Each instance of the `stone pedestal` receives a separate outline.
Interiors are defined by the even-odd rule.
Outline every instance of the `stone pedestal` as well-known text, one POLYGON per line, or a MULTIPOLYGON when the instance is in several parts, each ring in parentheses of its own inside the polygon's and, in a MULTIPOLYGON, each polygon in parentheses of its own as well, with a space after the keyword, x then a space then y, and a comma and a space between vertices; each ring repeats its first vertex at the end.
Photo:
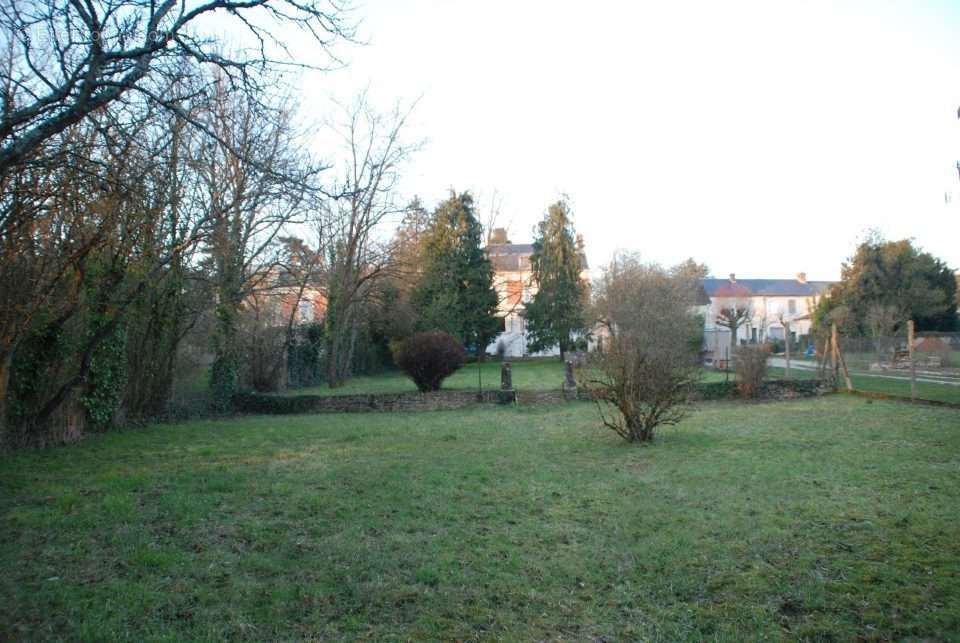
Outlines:
POLYGON ((565 361, 565 375, 563 385, 563 395, 566 400, 577 399, 577 386, 574 375, 573 365, 572 361, 565 361))
POLYGON ((512 374, 510 362, 503 362, 501 366, 501 387, 498 396, 499 401, 504 404, 516 401, 516 393, 512 385, 512 374))

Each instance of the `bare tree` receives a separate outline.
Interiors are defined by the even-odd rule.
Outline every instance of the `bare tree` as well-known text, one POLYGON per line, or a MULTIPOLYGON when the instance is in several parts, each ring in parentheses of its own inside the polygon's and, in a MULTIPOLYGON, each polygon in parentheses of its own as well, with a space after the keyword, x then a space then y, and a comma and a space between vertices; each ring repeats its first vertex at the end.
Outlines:
POLYGON ((352 38, 352 29, 345 21, 345 11, 337 0, 209 0, 196 3, 147 0, 95 0, 76 2, 1 0, 0 5, 0 85, 4 94, 0 123, 0 175, 27 161, 44 147, 44 143, 111 103, 134 95, 188 117, 180 107, 195 96, 196 87, 181 86, 171 93, 169 79, 181 75, 184 60, 218 68, 234 87, 242 90, 253 100, 270 93, 277 69, 308 66, 293 57, 272 30, 285 25, 310 34, 329 56, 321 65, 336 61, 332 48, 337 41, 352 38), (220 43, 203 32, 204 21, 214 14, 229 18, 259 45, 235 54, 224 54, 220 43))
POLYGON ((296 237, 285 237, 279 240, 282 251, 273 269, 274 276, 265 284, 252 293, 245 306, 250 328, 250 347, 249 362, 250 382, 256 391, 275 391, 286 386, 287 355, 294 341, 298 325, 312 322, 313 318, 303 318, 301 314, 301 304, 307 302, 310 314, 315 314, 314 306, 321 281, 324 236, 322 230, 317 230, 317 249, 311 247, 303 239, 296 237))
POLYGON ((405 211, 406 206, 400 202, 396 189, 401 165, 418 146, 403 142, 401 134, 410 110, 403 110, 397 105, 389 115, 378 114, 371 106, 365 94, 361 94, 351 105, 344 107, 344 122, 337 128, 345 144, 346 159, 334 191, 346 195, 329 203, 325 214, 329 238, 326 331, 327 378, 330 387, 338 387, 349 377, 363 308, 376 294, 375 283, 390 272, 390 245, 377 238, 375 232, 384 221, 405 211))
MULTIPOLYGON (((154 288, 171 266, 181 267, 201 236, 209 232, 207 212, 198 212, 188 194, 193 183, 183 175, 164 187, 157 182, 159 165, 181 168, 175 174, 195 175, 195 167, 169 157, 170 148, 154 145, 164 140, 163 128, 156 129, 158 113, 165 113, 238 157, 242 154, 197 108, 217 87, 215 68, 229 92, 242 95, 264 119, 282 120, 283 112, 273 100, 280 70, 310 66, 292 58, 270 31, 286 24, 307 31, 325 52, 316 67, 336 63, 335 44, 353 37, 344 8, 335 0, 288 1, 284 0, 210 0, 192 4, 141 0, 96 0, 77 2, 0 0, 0 327, 0 434, 5 433, 11 366, 23 339, 39 326, 62 327, 88 306, 90 257, 107 262, 118 276, 131 261, 139 265, 104 291, 99 324, 85 335, 73 372, 62 376, 37 418, 51 415, 78 382, 83 382, 98 344, 117 329, 129 304, 157 296, 154 288), (203 33, 204 22, 215 13, 236 21, 260 46, 226 55, 220 43, 203 33)), ((259 166, 260 172, 278 175, 284 168, 259 166)), ((192 140, 180 130, 179 140, 192 140)))
POLYGON ((669 271, 655 264, 643 264, 636 255, 618 254, 597 281, 594 292, 596 315, 608 332, 603 352, 590 353, 586 362, 577 369, 578 385, 590 391, 596 401, 603 424, 631 443, 652 441, 656 427, 676 423, 684 417, 689 394, 700 375, 699 352, 702 339, 702 320, 694 313, 699 293, 699 281, 679 270, 669 271))
POLYGON ((752 318, 752 307, 749 298, 730 298, 728 299, 720 300, 718 309, 716 315, 716 321, 717 325, 728 329, 730 333, 731 356, 733 356, 738 344, 738 330, 752 318))
POLYGON ((197 118, 204 120, 206 129, 215 132, 215 138, 207 140, 196 167, 204 187, 202 203, 209 216, 207 247, 211 260, 216 299, 216 325, 213 337, 214 359, 211 375, 211 388, 214 406, 220 410, 228 409, 233 395, 239 390, 243 349, 240 342, 239 314, 246 298, 259 287, 271 285, 278 247, 275 242, 289 223, 303 220, 302 210, 316 192, 311 188, 322 168, 299 150, 298 133, 292 124, 290 110, 279 107, 274 111, 280 118, 267 117, 242 95, 230 94, 223 83, 217 83, 220 90, 216 93, 208 111, 197 118))
POLYGON ((865 323, 873 340, 878 362, 883 362, 884 353, 893 350, 897 341, 892 337, 899 326, 905 322, 906 315, 902 309, 896 305, 873 302, 866 308, 865 323))
POLYGON ((33 360, 45 372, 33 375, 46 381, 42 391, 19 409, 28 415, 31 426, 42 426, 86 376, 100 342, 115 333, 126 309, 154 286, 168 268, 199 238, 199 222, 170 209, 181 189, 167 169, 180 146, 167 128, 158 126, 158 110, 143 103, 137 113, 128 108, 122 122, 106 109, 48 141, 51 154, 0 181, 0 240, 5 251, 0 255, 0 329, 0 423, 6 422, 11 364, 24 339, 74 334, 73 353, 54 364, 33 360), (140 134, 132 137, 126 128, 132 124, 140 134))

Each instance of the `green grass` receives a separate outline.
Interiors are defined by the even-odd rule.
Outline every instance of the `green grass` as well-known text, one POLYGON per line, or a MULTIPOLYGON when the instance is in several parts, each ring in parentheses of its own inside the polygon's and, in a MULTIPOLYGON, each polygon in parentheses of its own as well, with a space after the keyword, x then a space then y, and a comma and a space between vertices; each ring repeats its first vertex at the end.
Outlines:
MULTIPOLYGON (((910 381, 851 374, 851 383, 856 390, 906 397, 911 397, 910 381)), ((916 393, 918 399, 960 404, 960 386, 927 382, 917 382, 916 393)), ((812 370, 791 368, 791 378, 814 378, 817 372, 812 370)), ((769 371, 769 377, 783 377, 785 368, 771 367, 769 371)), ((845 385, 841 378, 841 386, 845 385)))
MULTIPOLYGON (((413 392, 417 390, 412 380, 400 371, 390 371, 379 375, 353 377, 340 387, 332 389, 325 385, 313 387, 288 390, 284 395, 328 395, 413 392)), ((559 358, 532 358, 510 362, 514 387, 521 390, 561 389, 564 377, 564 367, 559 358)), ((493 360, 479 364, 470 362, 444 381, 442 388, 452 390, 478 390, 478 369, 484 390, 500 388, 501 362, 493 360)))
POLYGON ((2 456, 0 472, 0 639, 131 640, 611 640, 949 640, 960 630, 960 412, 842 396, 770 404, 707 403, 677 427, 665 429, 652 447, 630 446, 600 428, 592 405, 572 403, 561 407, 487 407, 455 412, 243 418, 227 421, 202 421, 96 436, 77 446, 2 456))
MULTIPOLYGON (((400 371, 389 371, 378 375, 352 377, 341 387, 332 389, 325 385, 287 390, 283 395, 331 395, 414 392, 416 388, 412 381, 400 371)), ((564 368, 559 358, 531 358, 511 362, 513 385, 518 390, 538 390, 561 389, 564 377, 564 368)), ((468 364, 444 381, 443 390, 478 390, 478 368, 484 390, 500 388, 501 362, 492 360, 481 364, 474 363, 468 364)), ((723 381, 723 374, 704 369, 703 381, 723 381)))

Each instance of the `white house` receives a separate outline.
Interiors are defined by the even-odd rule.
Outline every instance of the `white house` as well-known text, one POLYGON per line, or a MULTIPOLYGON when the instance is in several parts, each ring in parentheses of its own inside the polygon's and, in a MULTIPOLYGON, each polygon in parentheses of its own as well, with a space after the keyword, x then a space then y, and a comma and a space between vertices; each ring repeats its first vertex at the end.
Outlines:
MULTIPOLYGON (((533 244, 518 244, 510 243, 503 229, 494 229, 486 250, 494 269, 494 285, 498 294, 498 316, 503 319, 504 329, 490 344, 485 351, 489 354, 497 354, 501 346, 504 356, 517 357, 535 355, 559 355, 559 346, 537 353, 531 353, 528 348, 528 338, 524 314, 525 304, 531 301, 537 290, 537 286, 533 283, 530 259, 533 252, 533 244)), ((583 248, 583 238, 578 234, 577 241, 581 256, 581 278, 589 284, 589 270, 583 248)))
POLYGON ((808 281, 805 273, 799 272, 794 279, 737 279, 735 274, 730 274, 728 279, 708 278, 702 280, 704 290, 711 303, 703 309, 705 321, 705 348, 707 353, 718 359, 727 359, 730 342, 728 329, 717 324, 717 316, 722 308, 748 308, 747 320, 738 328, 737 335, 738 344, 755 343, 785 339, 785 321, 794 342, 801 336, 809 334, 812 324, 812 314, 820 298, 827 295, 830 288, 835 282, 825 281, 808 281))

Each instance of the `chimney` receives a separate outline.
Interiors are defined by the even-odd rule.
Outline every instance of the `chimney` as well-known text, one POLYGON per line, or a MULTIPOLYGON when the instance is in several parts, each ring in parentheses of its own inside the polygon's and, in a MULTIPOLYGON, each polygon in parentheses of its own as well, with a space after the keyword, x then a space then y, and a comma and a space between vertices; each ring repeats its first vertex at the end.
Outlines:
POLYGON ((507 236, 507 232, 505 228, 494 228, 490 234, 489 243, 491 245, 498 245, 509 244, 510 242, 507 236))
POLYGON ((805 272, 800 272, 798 273, 797 274, 797 281, 802 284, 806 284, 807 280, 805 272))
POLYGON ((735 273, 730 273, 729 275, 729 279, 731 283, 736 283, 736 277, 735 273))

